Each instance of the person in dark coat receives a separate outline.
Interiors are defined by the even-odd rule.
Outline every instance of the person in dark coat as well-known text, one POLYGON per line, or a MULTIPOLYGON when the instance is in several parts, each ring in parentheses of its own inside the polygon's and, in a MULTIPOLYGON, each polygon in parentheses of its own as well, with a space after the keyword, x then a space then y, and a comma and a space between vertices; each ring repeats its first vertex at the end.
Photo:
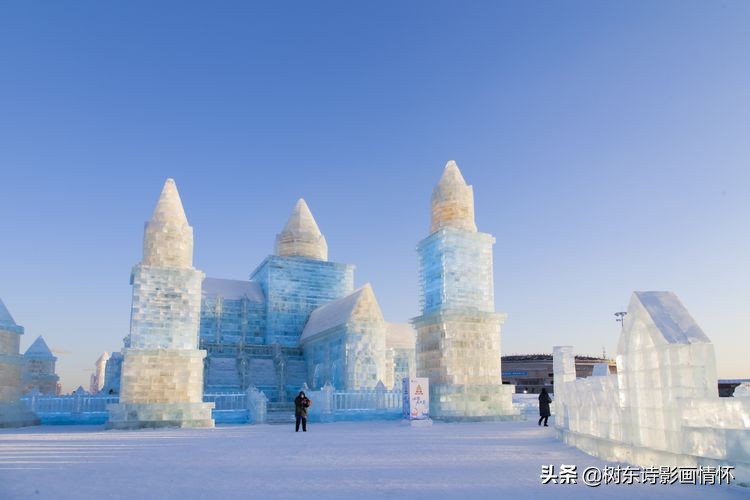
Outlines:
POLYGON ((550 407, 550 403, 552 403, 552 400, 545 388, 543 388, 539 396, 539 406, 540 418, 537 425, 542 426, 542 420, 544 420, 544 426, 548 426, 548 419, 551 415, 550 407))
POLYGON ((300 392, 294 401, 295 405, 295 417, 296 421, 295 432, 299 432, 300 424, 301 422, 303 432, 306 432, 307 412, 312 403, 312 401, 306 397, 304 391, 300 391, 300 392))

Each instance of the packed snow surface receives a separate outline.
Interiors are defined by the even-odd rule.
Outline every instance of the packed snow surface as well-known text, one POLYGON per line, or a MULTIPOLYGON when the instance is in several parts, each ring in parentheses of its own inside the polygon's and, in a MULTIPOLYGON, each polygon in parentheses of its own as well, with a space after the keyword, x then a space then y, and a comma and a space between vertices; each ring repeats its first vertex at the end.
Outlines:
POLYGON ((578 499, 582 497, 617 499, 663 499, 750 498, 750 490, 742 487, 678 485, 609 485, 593 488, 583 485, 540 484, 541 465, 577 464, 579 472, 590 466, 604 467, 604 462, 556 440, 552 428, 538 427, 535 422, 435 423, 432 427, 414 428, 392 421, 384 422, 311 424, 307 433, 294 433, 291 426, 220 426, 214 429, 175 429, 116 431, 93 426, 79 427, 49 426, 0 430, 0 495, 1 499, 176 498, 184 500, 194 498, 349 498, 395 498, 426 499, 447 498, 578 499))

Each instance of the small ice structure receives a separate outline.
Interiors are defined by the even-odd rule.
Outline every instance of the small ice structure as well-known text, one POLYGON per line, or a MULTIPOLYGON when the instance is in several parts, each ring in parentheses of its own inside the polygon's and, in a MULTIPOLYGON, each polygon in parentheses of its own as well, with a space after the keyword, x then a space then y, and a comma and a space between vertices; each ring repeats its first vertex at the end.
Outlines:
POLYGON ((192 267, 193 247, 193 229, 189 226, 174 180, 167 179, 153 215, 145 228, 142 262, 133 268, 131 279, 133 290, 130 334, 123 353, 119 404, 109 405, 109 427, 117 429, 168 426, 191 427, 214 427, 214 422, 211 416, 212 403, 203 403, 203 361, 207 352, 198 349, 202 272, 192 267))
POLYGON ((556 427, 560 438, 590 454, 608 460, 627 462, 643 467, 664 466, 734 466, 736 480, 750 484, 750 398, 719 398, 713 345, 673 292, 635 292, 632 296, 618 345, 617 374, 576 380, 572 347, 555 347, 554 360, 556 427))

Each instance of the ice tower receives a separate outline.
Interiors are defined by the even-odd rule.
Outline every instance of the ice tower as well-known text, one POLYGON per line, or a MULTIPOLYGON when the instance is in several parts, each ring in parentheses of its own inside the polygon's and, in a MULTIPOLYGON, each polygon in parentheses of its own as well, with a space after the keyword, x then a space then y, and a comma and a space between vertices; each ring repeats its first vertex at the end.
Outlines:
POLYGON ((19 401, 21 394, 21 373, 25 358, 19 354, 20 342, 20 337, 24 332, 24 328, 16 324, 6 307, 0 298, 0 427, 18 427, 38 424, 39 421, 36 416, 25 408, 19 401))
POLYGON ((132 428, 169 426, 192 427, 213 427, 214 423, 211 417, 212 403, 203 403, 203 361, 207 352, 198 349, 202 272, 193 268, 193 231, 187 220, 174 180, 168 179, 165 183, 151 220, 146 223, 143 248, 143 260, 133 268, 131 276, 133 292, 130 333, 123 354, 119 404, 109 406, 109 428, 132 428))
POLYGON ((500 330, 506 316, 495 312, 494 303, 492 247, 496 239, 489 234, 478 232, 474 220, 473 188, 466 183, 454 161, 449 161, 438 184, 433 190, 431 234, 418 244, 421 315, 412 321, 417 330, 416 353, 417 377, 429 377, 431 416, 444 420, 516 418, 519 412, 512 407, 513 385, 502 385, 501 372, 500 330))
POLYGON ((282 232, 276 236, 275 255, 268 256, 250 276, 250 280, 261 284, 266 300, 266 344, 277 343, 282 346, 297 347, 303 328, 313 310, 331 301, 345 296, 353 291, 354 265, 329 262, 327 243, 304 200, 299 198, 282 232))
POLYGON ((24 364, 21 377, 22 381, 22 392, 27 393, 35 390, 44 395, 57 395, 59 378, 55 371, 57 358, 53 354, 41 335, 39 336, 24 353, 24 364))

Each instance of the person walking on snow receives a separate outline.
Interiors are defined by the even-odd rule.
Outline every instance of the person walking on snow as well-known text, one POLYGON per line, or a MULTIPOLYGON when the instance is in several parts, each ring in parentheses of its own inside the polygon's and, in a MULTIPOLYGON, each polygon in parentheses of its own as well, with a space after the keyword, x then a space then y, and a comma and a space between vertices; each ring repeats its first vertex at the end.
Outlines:
POLYGON ((542 426, 542 420, 544 420, 544 426, 548 426, 548 419, 551 415, 550 407, 550 403, 552 403, 552 400, 544 387, 539 396, 539 406, 540 418, 537 425, 542 426))
POLYGON ((300 392, 294 401, 295 405, 295 417, 296 421, 295 432, 299 432, 300 424, 301 422, 303 432, 306 432, 307 412, 312 403, 312 401, 306 397, 304 391, 300 391, 300 392))

